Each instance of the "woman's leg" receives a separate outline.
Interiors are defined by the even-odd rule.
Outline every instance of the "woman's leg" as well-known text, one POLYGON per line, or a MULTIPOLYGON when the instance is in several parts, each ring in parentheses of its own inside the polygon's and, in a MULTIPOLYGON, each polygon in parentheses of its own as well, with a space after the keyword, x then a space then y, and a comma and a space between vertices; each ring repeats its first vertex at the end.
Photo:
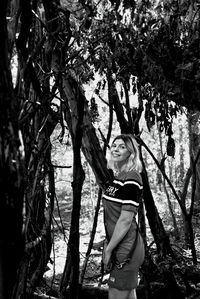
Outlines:
POLYGON ((108 290, 109 295, 108 299, 128 299, 129 297, 128 298, 130 291, 131 290, 120 290, 113 288, 109 288, 109 292, 108 290))
POLYGON ((137 299, 136 291, 135 289, 129 290, 120 290, 113 288, 109 288, 109 299, 137 299))
POLYGON ((131 290, 131 292, 129 294, 128 299, 137 299, 136 290, 137 289, 135 289, 131 290))

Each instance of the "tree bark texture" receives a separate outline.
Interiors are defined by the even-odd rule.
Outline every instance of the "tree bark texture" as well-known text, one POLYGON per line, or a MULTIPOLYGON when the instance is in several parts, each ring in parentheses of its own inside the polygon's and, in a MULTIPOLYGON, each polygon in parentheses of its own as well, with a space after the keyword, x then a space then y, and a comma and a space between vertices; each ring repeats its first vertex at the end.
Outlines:
POLYGON ((144 167, 143 170, 142 175, 144 187, 143 191, 143 195, 146 212, 146 213, 151 230, 153 236, 155 241, 158 253, 160 256, 164 257, 169 254, 173 256, 173 252, 171 248, 169 238, 166 233, 163 224, 156 207, 153 199, 152 192, 151 192, 148 180, 148 176, 144 167))
POLYGON ((0 298, 4 299, 8 299, 12 298, 13 287, 17 276, 17 272, 24 249, 24 238, 22 232, 23 220, 22 209, 23 211, 24 185, 24 152, 19 150, 23 147, 20 138, 20 134, 18 124, 18 116, 15 109, 15 99, 13 91, 11 72, 8 55, 8 41, 6 15, 7 9, 7 1, 1 2, 0 19, 0 102, 0 110, 1 114, 0 121, 0 170, 1 174, 0 179, 0 260, 0 298))
MULTIPOLYGON (((81 148, 84 154, 94 173, 98 183, 102 189, 105 189, 110 180, 112 180, 112 174, 107 168, 107 162, 104 154, 98 140, 95 129, 91 121, 89 113, 88 105, 84 94, 82 90, 76 81, 70 76, 65 76, 63 82, 63 91, 65 94, 66 99, 68 99, 69 103, 75 100, 78 96, 80 100, 84 101, 84 105, 83 126, 82 124, 83 132, 82 144, 81 148)), ((71 117, 72 131, 74 125, 75 115, 72 109, 71 117)))
POLYGON ((190 153, 192 160, 192 167, 194 163, 197 158, 196 164, 194 165, 195 167, 193 170, 193 175, 195 172, 196 180, 196 184, 194 192, 195 192, 195 199, 194 197, 195 202, 194 203, 195 207, 199 207, 200 189, 200 157, 198 156, 200 149, 200 112, 196 111, 191 111, 188 116, 189 126, 190 149, 190 153))
POLYGON ((26 294, 31 294, 42 278, 51 252, 52 241, 51 236, 52 212, 53 212, 55 191, 54 171, 51 164, 51 151, 50 136, 57 123, 53 118, 49 105, 49 78, 45 73, 38 75, 37 65, 45 65, 45 72, 47 68, 46 60, 44 60, 42 47, 44 40, 41 34, 40 27, 33 16, 33 12, 36 9, 30 1, 20 1, 21 25, 21 29, 16 43, 17 45, 18 60, 20 72, 18 74, 15 91, 18 101, 16 101, 17 111, 21 108, 19 112, 18 119, 24 142, 25 162, 26 187, 24 191, 24 207, 23 214, 24 220, 23 227, 23 231, 26 244, 20 264, 13 294, 14 298, 22 298, 26 289, 26 294), (43 41, 38 46, 35 37, 43 41), (33 57, 37 60, 38 64, 33 65, 33 57))
MULTIPOLYGON (((70 90, 74 90, 76 92, 76 96, 71 96, 68 100, 70 107, 71 117, 69 118, 66 117, 72 140, 73 148, 73 180, 72 184, 73 196, 73 205, 72 210, 70 232, 68 244, 67 254, 67 258, 61 282, 60 291, 63 298, 65 298, 66 291, 69 286, 69 290, 70 298, 73 299, 79 298, 79 266, 80 262, 79 249, 79 243, 80 239, 79 232, 79 224, 81 204, 81 196, 83 183, 85 178, 85 174, 82 167, 81 156, 81 150, 83 131, 84 106, 85 98, 81 96, 78 86, 74 85, 70 85, 70 90)), ((66 92, 69 92, 66 85, 64 87, 66 92)))

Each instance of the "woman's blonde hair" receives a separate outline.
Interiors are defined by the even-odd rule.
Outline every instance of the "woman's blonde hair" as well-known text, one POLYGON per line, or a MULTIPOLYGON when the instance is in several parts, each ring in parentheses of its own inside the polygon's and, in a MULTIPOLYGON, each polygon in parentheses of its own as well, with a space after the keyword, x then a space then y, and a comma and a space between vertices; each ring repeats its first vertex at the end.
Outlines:
MULTIPOLYGON (((142 163, 140 158, 140 154, 138 144, 134 137, 130 134, 122 134, 117 136, 116 136, 112 142, 113 144, 116 140, 121 139, 124 141, 124 142, 127 148, 130 153, 130 155, 127 160, 123 168, 123 170, 127 171, 134 170, 138 172, 141 172, 142 170, 142 163)), ((108 162, 108 167, 114 170, 116 167, 115 163, 112 159, 112 157, 111 156, 108 162)))

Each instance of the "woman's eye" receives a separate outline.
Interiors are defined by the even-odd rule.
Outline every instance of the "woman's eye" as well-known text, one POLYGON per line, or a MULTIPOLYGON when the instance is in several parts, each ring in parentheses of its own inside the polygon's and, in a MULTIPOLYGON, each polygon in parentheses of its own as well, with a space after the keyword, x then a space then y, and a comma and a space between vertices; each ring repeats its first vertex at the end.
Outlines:
POLYGON ((126 146, 124 144, 118 145, 117 146, 114 142, 111 146, 111 148, 117 148, 118 147, 120 149, 126 149, 126 146))
MULTIPOLYGON (((119 149, 126 149, 126 147, 122 145, 121 145, 119 146, 118 147, 119 149)), ((117 147, 116 145, 115 145, 111 147, 115 148, 117 147)))

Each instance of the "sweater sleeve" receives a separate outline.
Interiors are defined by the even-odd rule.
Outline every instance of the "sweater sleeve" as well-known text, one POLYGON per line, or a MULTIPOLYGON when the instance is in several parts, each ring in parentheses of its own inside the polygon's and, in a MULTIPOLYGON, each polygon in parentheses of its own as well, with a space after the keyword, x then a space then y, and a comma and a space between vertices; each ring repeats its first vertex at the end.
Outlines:
POLYGON ((137 212, 142 194, 143 187, 142 182, 142 180, 140 174, 135 172, 130 172, 127 176, 127 177, 124 181, 124 183, 122 189, 122 209, 125 210, 136 212, 137 212))

